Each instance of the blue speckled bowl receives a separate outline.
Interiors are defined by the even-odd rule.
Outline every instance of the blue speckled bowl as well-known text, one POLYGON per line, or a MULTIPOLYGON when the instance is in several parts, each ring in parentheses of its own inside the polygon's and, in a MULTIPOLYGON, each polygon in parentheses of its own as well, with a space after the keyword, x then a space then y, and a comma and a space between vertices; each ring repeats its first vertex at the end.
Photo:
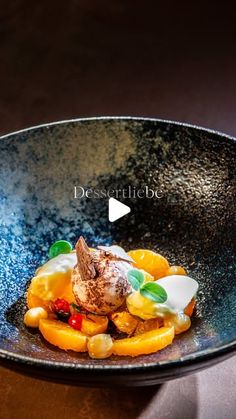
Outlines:
POLYGON ((0 138, 0 304, 0 353, 3 365, 30 374, 48 379, 79 384, 106 385, 110 383, 126 385, 154 384, 183 375, 213 364, 231 355, 235 347, 236 330, 235 243, 235 192, 236 144, 233 138, 197 127, 160 120, 136 118, 93 118, 45 125, 22 131, 0 138), (22 319, 25 308, 24 294, 27 283, 34 273, 35 269, 46 260, 48 247, 53 241, 63 238, 74 242, 83 233, 90 245, 118 243, 127 249, 143 247, 157 250, 168 258, 171 263, 185 266, 191 276, 199 281, 200 286, 196 313, 192 322, 192 328, 185 334, 176 338, 173 345, 155 354, 133 358, 112 357, 102 361, 90 360, 87 355, 61 351, 47 344, 37 332, 33 332, 24 327, 22 319), (108 199, 74 199, 74 186, 101 189, 115 189, 146 186, 159 191, 159 199, 123 199, 133 209, 130 214, 114 223, 109 223, 107 215, 108 199))

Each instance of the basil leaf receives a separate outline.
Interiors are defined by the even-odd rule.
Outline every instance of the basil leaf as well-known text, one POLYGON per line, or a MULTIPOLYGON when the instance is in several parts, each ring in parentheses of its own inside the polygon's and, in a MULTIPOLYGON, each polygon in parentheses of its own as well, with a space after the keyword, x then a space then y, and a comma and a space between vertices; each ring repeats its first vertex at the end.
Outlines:
POLYGON ((143 296, 155 302, 160 303, 164 303, 167 299, 167 294, 164 288, 156 283, 157 282, 147 282, 141 287, 140 292, 143 296))
POLYGON ((55 257, 59 255, 59 254, 63 254, 70 253, 72 249, 72 244, 65 240, 59 240, 52 244, 50 248, 49 249, 49 257, 50 259, 55 257))
POLYGON ((134 290, 138 291, 140 287, 144 281, 144 273, 137 269, 132 269, 127 272, 128 280, 129 281, 131 285, 134 290))

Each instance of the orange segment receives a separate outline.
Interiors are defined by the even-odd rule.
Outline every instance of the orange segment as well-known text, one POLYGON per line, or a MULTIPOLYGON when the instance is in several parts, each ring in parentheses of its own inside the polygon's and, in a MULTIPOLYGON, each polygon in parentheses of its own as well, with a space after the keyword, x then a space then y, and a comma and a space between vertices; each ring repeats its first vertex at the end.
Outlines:
POLYGON ((196 303, 196 301, 194 297, 187 306, 184 311, 185 314, 191 317, 193 313, 196 303))
POLYGON ((106 331, 108 324, 108 318, 105 316, 101 316, 90 314, 88 314, 82 321, 82 325, 81 332, 85 334, 85 335, 92 336, 103 333, 106 331))
POLYGON ((186 276, 187 274, 186 270, 182 267, 180 266, 174 265, 170 267, 168 267, 170 268, 166 271, 165 276, 178 275, 182 275, 186 276))
POLYGON ((144 354, 149 354, 157 351, 162 349, 171 344, 174 338, 174 327, 161 327, 160 329, 154 330, 129 338, 122 339, 114 341, 113 348, 113 354, 117 355, 132 356, 136 356, 144 354))
POLYGON ((72 350, 78 352, 83 352, 87 351, 87 336, 80 332, 72 328, 67 324, 57 320, 41 319, 39 322, 39 329, 43 336, 49 343, 58 347, 64 350, 72 350))
POLYGON ((136 250, 132 250, 128 252, 128 255, 133 259, 135 263, 134 265, 136 268, 145 270, 145 271, 154 276, 155 279, 158 279, 164 277, 168 268, 169 268, 169 264, 166 258, 165 258, 161 255, 150 250, 142 249, 138 249, 136 250))

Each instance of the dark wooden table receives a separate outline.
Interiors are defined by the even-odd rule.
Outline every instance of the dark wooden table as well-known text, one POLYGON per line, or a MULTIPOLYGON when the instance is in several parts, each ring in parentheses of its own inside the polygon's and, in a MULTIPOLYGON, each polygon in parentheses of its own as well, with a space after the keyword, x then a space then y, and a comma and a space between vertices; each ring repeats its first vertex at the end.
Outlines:
POLYGON ((191 2, 184 0, 180 3, 173 0, 162 2, 155 1, 103 0, 55 0, 35 2, 28 0, 13 0, 9 2, 1 0, 0 18, 0 134, 41 123, 75 117, 101 115, 144 115, 185 121, 236 134, 236 87, 235 14, 228 1, 224 6, 211 2, 191 2))
MULTIPOLYGON (((185 121, 223 131, 236 136, 236 87, 235 14, 229 4, 219 5, 209 2, 169 1, 160 3, 156 1, 100 0, 57 0, 34 2, 27 0, 14 0, 10 2, 1 1, 0 16, 0 134, 46 122, 77 117, 101 115, 138 115, 185 121)), ((77 418, 88 419, 113 418, 170 419, 210 419, 233 418, 236 408, 233 390, 236 386, 235 373, 235 360, 229 360, 223 364, 195 375, 157 387, 126 391, 78 388, 34 380, 6 370, 1 369, 0 406, 0 419, 45 419, 53 417, 57 419, 77 418)))

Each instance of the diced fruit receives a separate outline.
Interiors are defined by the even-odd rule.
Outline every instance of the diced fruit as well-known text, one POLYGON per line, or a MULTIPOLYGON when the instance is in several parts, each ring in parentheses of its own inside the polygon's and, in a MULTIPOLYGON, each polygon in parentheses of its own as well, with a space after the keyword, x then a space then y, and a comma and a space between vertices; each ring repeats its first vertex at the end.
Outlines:
POLYGON ((187 315, 191 317, 193 313, 196 303, 196 302, 195 298, 193 298, 185 309, 184 312, 187 315))
POLYGON ((46 319, 44 320, 40 320, 39 325, 39 329, 45 339, 50 343, 64 350, 72 350, 78 352, 83 352, 87 351, 87 338, 84 334, 79 331, 74 329, 67 324, 63 322, 56 320, 52 320, 46 319))
POLYGON ((90 357, 96 359, 102 359, 107 358, 112 355, 113 343, 111 336, 108 334, 99 334, 89 338, 87 346, 90 357))
POLYGON ((130 334, 132 334, 136 328, 138 324, 138 320, 136 318, 126 311, 121 311, 123 312, 118 312, 112 313, 110 317, 113 322, 118 330, 125 333, 130 334))
POLYGON ((167 327, 174 327, 175 332, 176 336, 178 334, 180 334, 186 331, 190 328, 191 324, 191 321, 189 316, 183 313, 179 313, 175 315, 173 315, 165 319, 164 320, 164 326, 167 327))
POLYGON ((170 267, 168 267, 170 268, 166 271, 165 276, 176 275, 187 275, 187 274, 186 270, 182 267, 180 266, 174 265, 170 267))
POLYGON ((135 261, 134 266, 139 269, 143 269, 144 270, 150 274, 156 279, 162 278, 165 274, 168 268, 169 268, 169 264, 166 258, 165 258, 161 255, 150 250, 143 249, 139 249, 128 252, 128 255, 135 261))
POLYGON ((152 319, 151 319, 143 321, 140 320, 138 323, 137 327, 135 331, 135 335, 139 335, 149 331, 158 329, 160 325, 160 320, 159 320, 156 318, 152 319))
POLYGON ((132 356, 136 356, 144 354, 149 354, 157 351, 162 349, 171 344, 174 338, 174 327, 161 327, 160 329, 154 330, 129 338, 122 339, 114 341, 113 346, 113 354, 117 355, 132 356))
POLYGON ((102 316, 90 314, 88 314, 83 318, 81 330, 82 332, 83 333, 89 336, 93 336, 95 335, 104 333, 107 329, 108 323, 108 319, 106 316, 102 316))
POLYGON ((77 260, 75 251, 67 254, 61 254, 54 258, 50 260, 37 270, 36 276, 31 280, 30 289, 31 293, 35 296, 39 298, 44 301, 57 300, 55 299, 64 297, 65 293, 70 289, 71 285, 71 274, 72 270, 75 265, 77 260))
POLYGON ((84 315, 83 315, 79 313, 75 313, 71 315, 68 321, 69 325, 73 328, 80 331, 82 328, 82 326, 84 315))
POLYGON ((48 312, 42 307, 35 307, 30 309, 25 313, 24 318, 24 322, 26 326, 34 328, 38 328, 40 319, 46 319, 48 316, 48 312))

